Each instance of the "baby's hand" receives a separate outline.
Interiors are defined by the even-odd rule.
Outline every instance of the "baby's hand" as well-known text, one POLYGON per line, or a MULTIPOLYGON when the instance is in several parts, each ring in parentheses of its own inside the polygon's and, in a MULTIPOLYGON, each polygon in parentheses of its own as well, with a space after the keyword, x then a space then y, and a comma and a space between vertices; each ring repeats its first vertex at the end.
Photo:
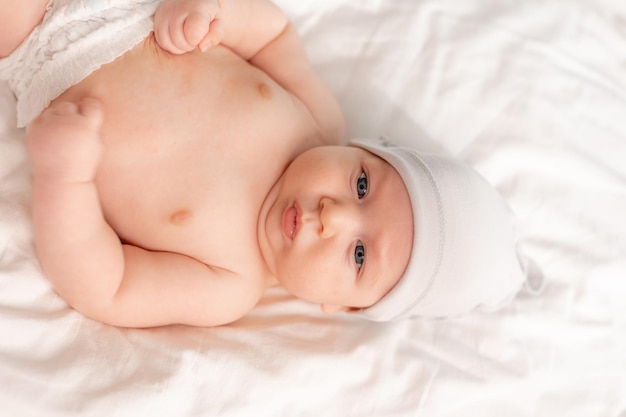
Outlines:
POLYGON ((174 54, 182 54, 197 48, 203 52, 209 48, 217 45, 221 42, 223 34, 223 26, 221 18, 221 10, 218 0, 164 0, 157 9, 154 19, 154 30, 156 39, 160 47, 174 54))
POLYGON ((86 98, 77 103, 62 102, 48 108, 29 125, 27 133, 27 142, 29 151, 33 164, 35 178, 57 182, 72 183, 93 181, 102 151, 102 145, 100 139, 100 133, 104 115, 100 102, 92 98, 86 98))

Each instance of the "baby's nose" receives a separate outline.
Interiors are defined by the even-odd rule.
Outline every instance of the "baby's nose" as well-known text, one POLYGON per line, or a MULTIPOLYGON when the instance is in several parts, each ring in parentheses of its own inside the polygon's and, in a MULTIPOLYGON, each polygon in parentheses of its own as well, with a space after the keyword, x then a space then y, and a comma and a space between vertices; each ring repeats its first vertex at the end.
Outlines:
POLYGON ((348 233, 353 234, 357 227, 359 222, 358 211, 355 204, 334 200, 326 197, 321 199, 320 204, 320 236, 323 238, 329 238, 342 233, 348 233))

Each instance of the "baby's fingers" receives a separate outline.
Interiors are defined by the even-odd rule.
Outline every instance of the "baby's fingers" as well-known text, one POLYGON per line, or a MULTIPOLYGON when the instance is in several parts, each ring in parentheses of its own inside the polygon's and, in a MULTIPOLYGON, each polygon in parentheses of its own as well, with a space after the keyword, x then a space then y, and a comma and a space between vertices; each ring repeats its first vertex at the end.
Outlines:
POLYGON ((210 17, 198 12, 194 12, 187 16, 183 24, 183 29, 185 45, 184 46, 187 51, 189 51, 199 46, 201 41, 206 37, 213 25, 211 21, 210 17))
POLYGON ((184 47, 187 44, 182 27, 184 20, 181 20, 178 24, 176 20, 170 19, 166 14, 158 14, 158 10, 155 19, 155 24, 154 33, 156 40, 160 47, 169 52, 175 54, 182 54, 194 48, 184 47))
POLYGON ((182 16, 178 20, 172 21, 155 29, 155 34, 157 41, 162 48, 174 54, 183 54, 196 48, 199 43, 209 30, 210 20, 201 14, 194 12, 183 18, 182 16))
POLYGON ((213 19, 210 24, 209 30, 201 41, 199 41, 198 46, 199 50, 203 52, 212 47, 216 46, 221 42, 223 37, 224 31, 223 23, 219 15, 213 19))

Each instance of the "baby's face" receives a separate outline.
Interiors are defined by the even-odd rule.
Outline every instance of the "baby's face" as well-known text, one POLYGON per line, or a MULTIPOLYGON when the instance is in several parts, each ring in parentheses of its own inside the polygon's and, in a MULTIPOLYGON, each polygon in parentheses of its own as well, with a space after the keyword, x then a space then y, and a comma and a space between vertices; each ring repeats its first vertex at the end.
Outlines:
POLYGON ((413 238, 413 217, 408 193, 401 178, 392 166, 380 158, 360 148, 345 146, 313 148, 296 158, 270 192, 262 210, 259 221, 259 242, 261 250, 270 270, 284 287, 296 296, 320 304, 330 312, 340 308, 362 308, 376 304, 398 281, 408 264, 413 238))

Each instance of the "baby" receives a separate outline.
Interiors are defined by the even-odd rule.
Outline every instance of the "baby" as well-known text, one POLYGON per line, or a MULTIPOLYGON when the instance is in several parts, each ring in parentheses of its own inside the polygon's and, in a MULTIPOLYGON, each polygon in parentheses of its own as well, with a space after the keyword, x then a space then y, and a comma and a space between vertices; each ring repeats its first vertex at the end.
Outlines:
POLYGON ((383 142, 353 141, 345 147, 343 119, 337 103, 311 67, 294 27, 274 4, 265 0, 69 0, 34 1, 2 0, 0 51, 0 77, 7 79, 17 97, 18 125, 25 126, 33 168, 32 213, 36 247, 43 270, 61 297, 88 317, 119 326, 146 327, 177 323, 209 327, 235 321, 255 306, 266 288, 280 284, 296 296, 321 305, 324 312, 350 311, 381 321, 413 316, 442 317, 464 313, 475 308, 496 308, 513 297, 524 280, 527 262, 517 256, 510 212, 501 197, 471 168, 442 156, 424 155, 383 142))

